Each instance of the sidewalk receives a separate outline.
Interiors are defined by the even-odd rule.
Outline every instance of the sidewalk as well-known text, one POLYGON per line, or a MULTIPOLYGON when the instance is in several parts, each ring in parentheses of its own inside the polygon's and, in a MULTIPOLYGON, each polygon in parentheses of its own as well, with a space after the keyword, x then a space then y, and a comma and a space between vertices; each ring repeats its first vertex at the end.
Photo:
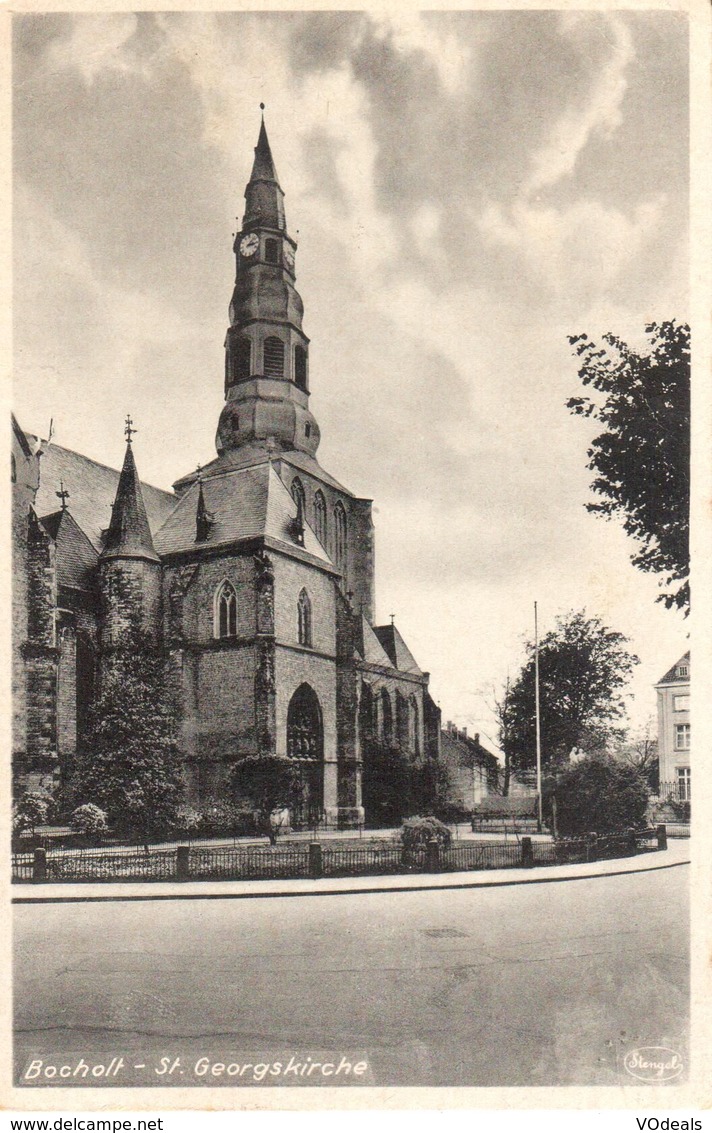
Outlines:
POLYGON ((543 884, 657 870, 686 865, 690 860, 690 840, 670 840, 667 851, 655 851, 627 858, 564 865, 428 874, 264 881, 158 882, 63 883, 17 884, 12 886, 11 900, 13 904, 136 900, 257 898, 331 895, 355 893, 396 892, 442 889, 484 888, 520 884, 543 884))

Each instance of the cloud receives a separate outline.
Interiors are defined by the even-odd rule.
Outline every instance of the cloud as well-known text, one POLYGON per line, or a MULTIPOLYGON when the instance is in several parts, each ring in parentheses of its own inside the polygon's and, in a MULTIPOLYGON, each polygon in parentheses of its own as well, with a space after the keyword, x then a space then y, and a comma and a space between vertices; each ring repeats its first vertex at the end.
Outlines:
POLYGON ((433 67, 445 92, 450 95, 456 94, 464 88, 472 60, 471 48, 465 39, 457 36, 422 13, 402 10, 385 13, 370 13, 369 18, 375 38, 382 42, 389 41, 395 52, 401 55, 423 54, 433 67))
POLYGON ((77 69, 87 86, 91 87, 100 73, 114 71, 126 73, 137 70, 137 59, 125 48, 138 28, 138 17, 133 13, 119 13, 97 14, 74 17, 71 33, 68 37, 53 41, 48 52, 49 65, 61 69, 77 69))
MULTIPOLYGON (((583 103, 569 105, 552 125, 547 143, 532 156, 529 174, 522 187, 521 196, 526 199, 572 175, 579 157, 595 134, 609 139, 622 122, 622 106, 627 88, 626 72, 635 55, 631 33, 623 20, 615 15, 605 16, 605 29, 602 33, 610 50, 607 58, 597 70, 597 75, 583 103)), ((572 12, 561 14, 561 33, 579 44, 581 51, 592 51, 590 13, 572 12)))

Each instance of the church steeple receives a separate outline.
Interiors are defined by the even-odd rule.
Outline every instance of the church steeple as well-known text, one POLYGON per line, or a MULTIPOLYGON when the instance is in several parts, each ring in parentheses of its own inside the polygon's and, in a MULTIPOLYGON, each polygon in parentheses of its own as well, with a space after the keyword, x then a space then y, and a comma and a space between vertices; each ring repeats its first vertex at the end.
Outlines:
POLYGON ((318 425, 309 410, 308 355, 309 341, 302 328, 303 304, 294 284, 296 243, 287 231, 284 202, 263 118, 261 125, 251 176, 245 190, 246 206, 241 229, 236 235, 233 247, 236 257, 236 277, 230 310, 230 325, 225 344, 225 406, 220 418, 216 442, 219 453, 248 445, 269 446, 278 450, 296 449, 314 455, 320 439, 318 425))
POLYGON ((158 562, 159 558, 155 551, 133 453, 131 441, 129 436, 123 465, 112 510, 112 515, 101 557, 104 560, 111 558, 142 559, 158 562))

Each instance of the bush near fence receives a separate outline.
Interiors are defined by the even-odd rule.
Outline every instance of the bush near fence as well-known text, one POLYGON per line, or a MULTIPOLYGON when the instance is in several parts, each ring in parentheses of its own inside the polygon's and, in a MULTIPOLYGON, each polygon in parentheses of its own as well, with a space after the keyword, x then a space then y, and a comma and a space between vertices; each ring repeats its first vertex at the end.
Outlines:
POLYGON ((141 851, 98 853, 85 850, 50 853, 40 847, 31 854, 14 854, 12 864, 14 882, 69 882, 219 880, 274 880, 467 871, 542 866, 622 857, 666 847, 666 828, 662 825, 656 828, 603 837, 592 835, 574 840, 543 843, 524 836, 520 842, 453 842, 445 848, 434 840, 424 847, 406 848, 397 842, 356 844, 349 846, 317 843, 294 843, 273 848, 241 846, 211 848, 183 846, 146 853, 141 851))

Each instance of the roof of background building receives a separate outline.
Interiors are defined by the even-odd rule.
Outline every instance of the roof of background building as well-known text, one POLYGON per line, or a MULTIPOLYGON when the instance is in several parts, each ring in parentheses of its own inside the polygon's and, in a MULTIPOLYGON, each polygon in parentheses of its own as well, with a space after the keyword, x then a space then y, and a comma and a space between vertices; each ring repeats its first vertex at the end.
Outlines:
POLYGON ((681 681, 689 681, 690 651, 687 651, 666 673, 661 679, 656 687, 660 685, 678 683, 681 681), (688 669, 687 676, 678 676, 678 669, 680 665, 686 665, 688 669))
POLYGON ((360 623, 361 632, 360 651, 363 659, 366 663, 389 668, 393 668, 393 663, 385 652, 372 628, 365 617, 361 614, 360 623))

